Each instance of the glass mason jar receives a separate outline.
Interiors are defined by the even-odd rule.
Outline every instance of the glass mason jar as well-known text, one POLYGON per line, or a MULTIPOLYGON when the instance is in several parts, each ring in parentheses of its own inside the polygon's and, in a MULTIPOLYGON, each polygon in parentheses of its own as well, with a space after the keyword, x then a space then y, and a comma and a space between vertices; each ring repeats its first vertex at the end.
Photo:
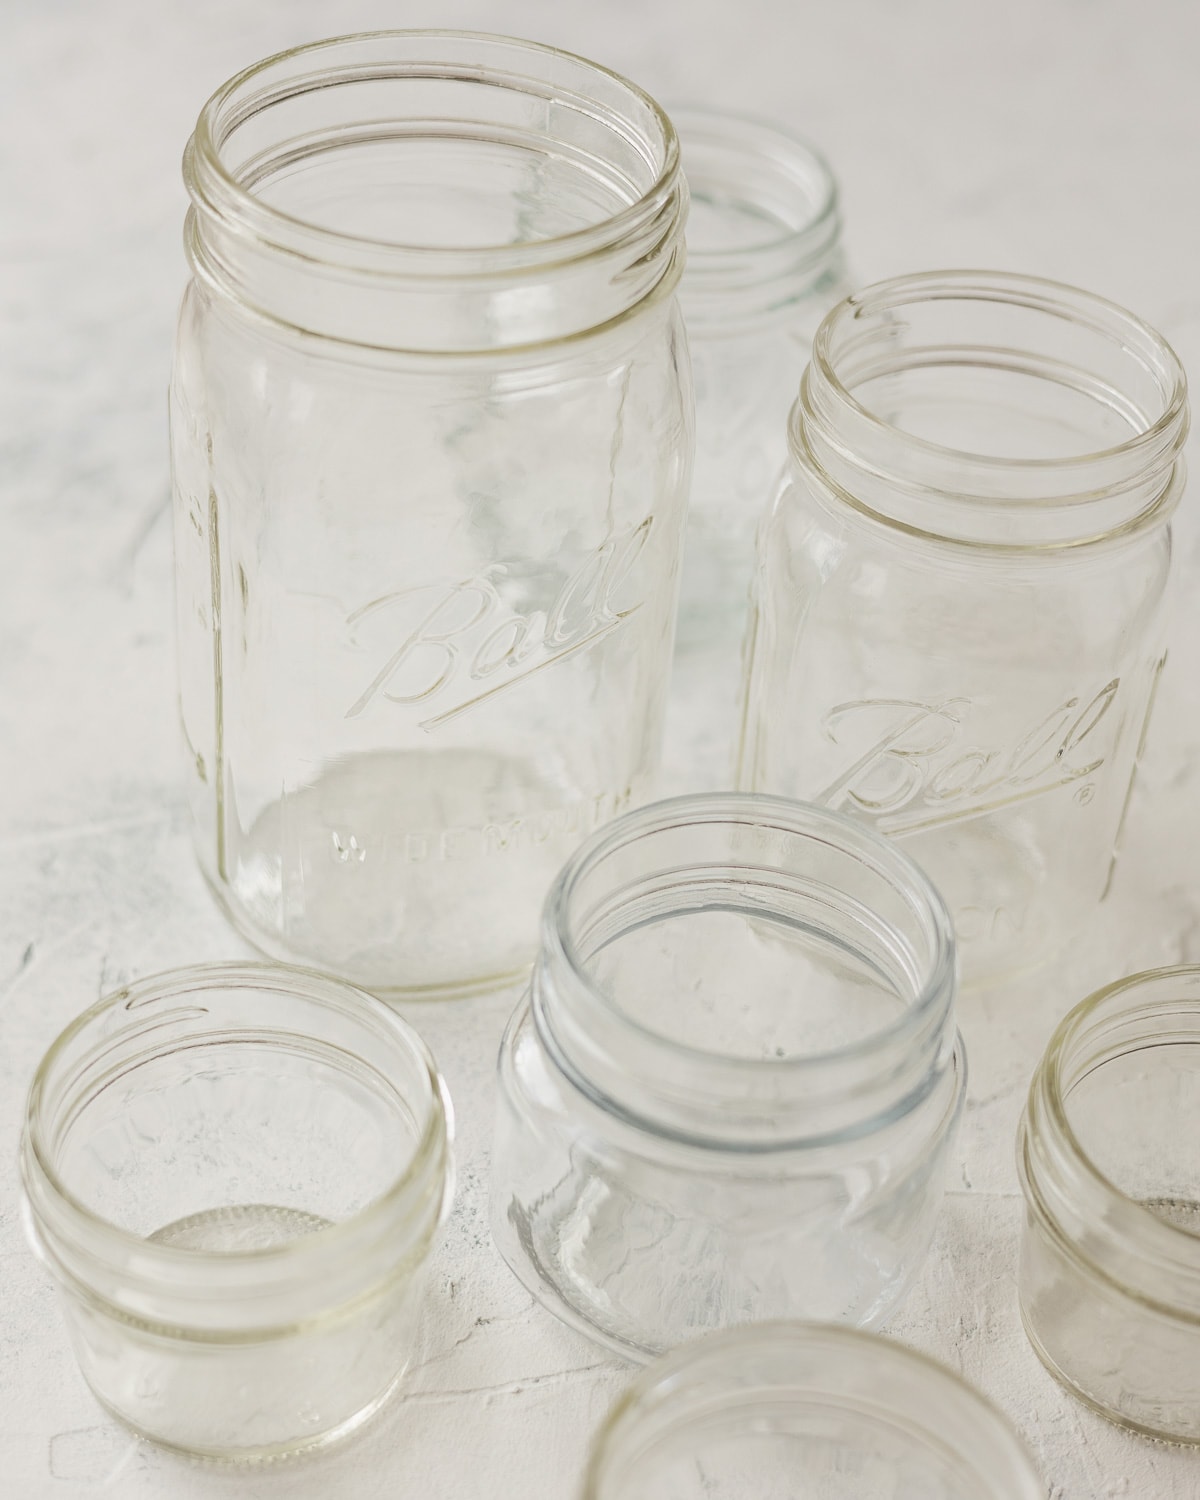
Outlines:
POLYGON ((962 1102, 966 1062, 954 1029, 955 957, 948 915, 926 878, 899 849, 840 815, 774 798, 719 795, 676 798, 626 815, 576 853, 550 892, 534 979, 502 1042, 492 1181, 492 1232, 504 1257, 530 1291, 560 1317, 628 1357, 643 1359, 713 1327, 794 1315, 875 1326, 905 1293, 928 1248, 942 1196, 942 1170, 962 1102))
POLYGON ((181 699, 196 842, 203 871, 242 932, 273 955, 301 958, 381 992, 454 992, 486 987, 528 966, 545 891, 567 853, 592 829, 646 796, 658 757, 692 439, 690 378, 676 299, 687 197, 672 126, 637 88, 586 61, 523 42, 455 33, 399 32, 319 43, 259 63, 223 86, 204 107, 185 156, 191 284, 182 303, 171 392, 181 699))
POLYGON ((413 1353, 424 1268, 452 1191, 450 1106, 435 1065, 417 1034, 380 1000, 313 973, 254 965, 220 965, 172 971, 121 989, 79 1016, 50 1047, 31 1086, 21 1153, 27 1223, 35 1248, 58 1284, 67 1325, 82 1373, 101 1404, 145 1438, 191 1453, 228 1459, 266 1459, 334 1440, 362 1424, 392 1392, 413 1353))
MULTIPOLYGON (((829 308, 848 293, 835 179, 825 161, 814 149, 771 124, 705 109, 671 109, 679 135, 691 201, 687 229, 687 262, 680 293, 688 333, 696 398, 696 447, 681 590, 677 648, 725 641, 735 668, 754 565, 754 535, 771 486, 786 457, 786 420, 817 327, 829 308)), ((730 678, 729 701, 736 700, 736 679, 730 678)))
POLYGON ((888 1340, 845 1328, 778 1322, 711 1335, 666 1356, 641 1374, 616 1405, 594 1439, 580 1500, 792 1500, 808 1495, 826 1500, 1044 1500, 1045 1490, 1026 1448, 998 1411, 969 1385, 937 1362, 888 1340))
POLYGON ((951 272, 900 278, 854 295, 832 311, 820 329, 790 422, 791 462, 763 530, 748 652, 739 784, 801 797, 857 815, 907 847, 951 905, 967 980, 995 977, 1033 966, 1069 938, 1107 889, 1164 654, 1164 598, 1171 558, 1169 521, 1184 484, 1182 449, 1188 423, 1184 374, 1174 353, 1154 330, 1109 302, 1056 283, 999 273, 951 272))
POLYGON ((1138 974, 1100 991, 1075 1008, 1058 1027, 1033 1078, 1018 1143, 1018 1166, 1027 1207, 1019 1280, 1022 1315, 1029 1338, 1046 1367, 1068 1390, 1114 1421, 1152 1437, 1200 1443, 1200 1160, 1195 1149, 1200 1120, 1200 968, 1181 967, 1138 974))

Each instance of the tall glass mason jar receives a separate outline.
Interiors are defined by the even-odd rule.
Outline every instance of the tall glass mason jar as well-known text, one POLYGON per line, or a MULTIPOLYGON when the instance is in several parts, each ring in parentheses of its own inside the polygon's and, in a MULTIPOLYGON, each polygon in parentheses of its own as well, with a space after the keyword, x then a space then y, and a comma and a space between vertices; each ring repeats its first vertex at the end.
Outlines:
POLYGON ((1170 518, 1185 483, 1181 451, 1188 427, 1185 375, 1173 351, 1153 329, 1115 305, 1067 286, 1012 274, 949 272, 900 278, 849 297, 824 320, 790 420, 791 461, 763 530, 747 658, 739 779, 742 787, 801 796, 864 818, 878 831, 900 840, 948 898, 963 956, 964 978, 980 980, 1032 967, 1070 937, 1108 888, 1164 654, 1164 598, 1171 562, 1170 518))
POLYGON ((541 899, 565 856, 589 831, 645 796, 658 758, 692 439, 690 375, 676 299, 687 197, 673 128, 657 105, 633 85, 581 59, 524 42, 456 33, 396 32, 317 43, 249 67, 206 104, 185 155, 191 281, 181 310, 170 398, 175 499, 180 686, 195 836, 203 871, 240 929, 269 953, 308 961, 381 992, 461 992, 517 974, 532 957, 541 899))
POLYGON ((628 813, 577 851, 547 897, 540 951, 529 994, 516 1010, 501 1046, 491 1185, 492 1229, 499 1250, 526 1287, 556 1315, 629 1358, 644 1359, 717 1327, 794 1316, 878 1327, 911 1285, 931 1242, 943 1194, 943 1173, 965 1093, 966 1058, 952 1018, 957 969, 949 916, 937 893, 903 851, 839 814, 772 797, 713 794, 674 798, 628 813))
MULTIPOLYGON (((696 455, 687 528, 677 648, 729 642, 733 666, 742 634, 754 561, 754 535, 771 486, 786 458, 786 419, 818 325, 828 310, 851 290, 846 275, 836 181, 826 161, 812 147, 772 124, 702 108, 672 108, 690 192, 686 266, 680 292, 688 332, 696 394, 696 455)), ((730 680, 730 701, 736 701, 736 680, 730 680)))

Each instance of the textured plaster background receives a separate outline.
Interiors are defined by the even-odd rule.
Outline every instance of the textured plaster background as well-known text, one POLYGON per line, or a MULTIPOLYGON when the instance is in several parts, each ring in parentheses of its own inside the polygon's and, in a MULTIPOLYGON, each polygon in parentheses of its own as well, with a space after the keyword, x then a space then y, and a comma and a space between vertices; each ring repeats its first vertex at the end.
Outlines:
MULTIPOLYGON (((190 858, 176 774, 164 393, 174 310, 182 284, 180 151, 204 96, 241 65, 291 43, 368 27, 450 25, 505 31, 565 45, 629 74, 665 100, 702 100, 778 117, 823 146, 843 181, 848 243, 861 280, 936 266, 979 265, 1056 275, 1118 299, 1158 324, 1200 372, 1200 8, 1189 0, 825 0, 490 0, 416 4, 357 0, 0 0, 0 991, 0 1495, 18 1500, 317 1500, 568 1499, 591 1431, 628 1373, 533 1306, 491 1250, 484 1211, 494 1051, 513 995, 410 1011, 447 1073, 459 1117, 460 1195, 434 1272, 422 1356, 401 1400, 356 1444, 309 1465, 241 1475, 182 1464, 134 1440, 102 1415, 78 1377, 48 1284, 21 1237, 14 1160, 24 1090, 39 1055, 68 1018, 119 982, 175 964, 244 953, 211 904, 190 858)), ((1053 972, 962 1002, 972 1084, 937 1248, 892 1332, 949 1362, 1001 1403, 1038 1454, 1053 1498, 1200 1496, 1200 1454, 1139 1442, 1071 1403, 1042 1371, 1019 1333, 1013 1282, 1019 1215, 1011 1142, 1029 1072, 1057 1016, 1097 983, 1149 964, 1200 959, 1200 708, 1196 704, 1200 494, 1179 515, 1177 608, 1171 656, 1115 891, 1097 923, 1053 972)), ((666 783, 671 789, 722 781, 727 717, 693 669, 681 677, 666 783)))

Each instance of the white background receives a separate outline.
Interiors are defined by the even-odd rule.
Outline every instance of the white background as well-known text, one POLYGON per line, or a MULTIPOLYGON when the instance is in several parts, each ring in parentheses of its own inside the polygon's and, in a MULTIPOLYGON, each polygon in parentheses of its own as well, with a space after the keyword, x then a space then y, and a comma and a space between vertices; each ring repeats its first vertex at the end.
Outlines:
MULTIPOLYGON (((1188 0, 728 0, 520 0, 411 4, 364 0, 0 0, 0 1009, 0 1495, 6 1500, 210 1500, 409 1500, 571 1500, 589 1434, 628 1373, 532 1305, 490 1248, 484 1205, 495 1043, 514 996, 409 1011, 439 1056, 458 1106, 461 1170, 458 1202, 432 1280, 424 1353, 400 1400, 357 1444, 309 1464, 242 1475, 184 1464, 135 1441, 101 1414, 76 1373, 49 1286, 21 1239, 14 1162, 24 1088, 43 1049, 71 1015, 120 982, 175 964, 244 953, 213 908, 190 858, 176 772, 164 396, 174 306, 182 285, 180 152, 203 98, 239 66, 292 43, 369 27, 449 25, 504 31, 566 46, 628 74, 665 101, 702 101, 777 117, 824 147, 843 183, 848 244, 861 280, 940 266, 985 266, 1053 275, 1115 298, 1157 324, 1200 372, 1200 7, 1188 0)), ((1150 964, 1200 959, 1200 711, 1196 703, 1200 495, 1191 495, 1177 523, 1179 587, 1172 651, 1115 890, 1095 928, 1052 973, 961 1004, 973 1078, 937 1249, 892 1332, 958 1368, 1007 1410, 1039 1456, 1053 1500, 1200 1497, 1200 1454, 1130 1438, 1067 1400, 1035 1361, 1018 1328, 1013 1283, 1019 1217, 1011 1144, 1029 1072, 1057 1016, 1098 983, 1150 964)), ((691 737, 669 755, 668 787, 721 781, 724 717, 695 696, 678 708, 691 737)))

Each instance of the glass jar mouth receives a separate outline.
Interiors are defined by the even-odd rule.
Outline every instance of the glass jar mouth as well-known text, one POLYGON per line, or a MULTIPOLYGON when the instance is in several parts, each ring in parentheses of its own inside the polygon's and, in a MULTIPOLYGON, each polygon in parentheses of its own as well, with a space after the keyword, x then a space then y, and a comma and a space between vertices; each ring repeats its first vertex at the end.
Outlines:
MULTIPOLYGON (((346 1265, 361 1249, 367 1257, 416 1215, 434 1229, 448 1207, 453 1185, 449 1154, 453 1130, 452 1107, 436 1064, 418 1035, 380 1000, 315 971, 264 964, 231 963, 193 966, 149 976, 102 998, 72 1021, 51 1044, 36 1071, 27 1100, 20 1156, 26 1208, 37 1240, 57 1255, 60 1246, 72 1262, 80 1255, 108 1268, 121 1266, 124 1278, 169 1295, 199 1270, 213 1294, 239 1297, 308 1285, 346 1265), (182 1008, 158 1024, 205 1014, 199 997, 217 987, 244 987, 302 996, 383 1036, 406 1053, 421 1081, 422 1098, 403 1101, 422 1110, 424 1118, 404 1167, 383 1191, 345 1219, 322 1224, 274 1245, 215 1251, 153 1241, 89 1207, 66 1183, 55 1166, 47 1099, 52 1084, 77 1087, 87 1070, 87 1059, 71 1062, 70 1050, 113 1015, 164 999, 182 1001, 182 1008), (56 1077, 64 1066, 74 1069, 66 1080, 56 1077)), ((257 1033, 251 1021, 220 1034, 222 1043, 257 1033)), ((278 1038, 304 1042, 307 1034, 274 1032, 278 1038)), ((391 1259, 404 1257, 403 1245, 391 1259)))
MULTIPOLYGON (((542 948, 532 987, 534 1021, 553 1056, 583 1090, 642 1124, 656 1124, 654 1101, 665 1080, 691 1073, 693 1079, 670 1099, 671 1129, 706 1139, 716 1122, 710 1108, 714 1099, 743 1100, 761 1090, 767 1103, 725 1123, 729 1144, 752 1150, 858 1134, 906 1113, 927 1097, 947 1069, 956 1066, 962 1083, 961 1043, 955 1046, 952 1010, 956 979, 956 953, 951 920, 942 899, 917 865, 900 849, 855 820, 829 810, 763 794, 692 794, 655 803, 624 815, 585 843, 564 867, 546 899, 542 927, 542 948), (907 951, 909 990, 899 1015, 842 1044, 788 1056, 751 1056, 705 1047, 655 1028, 623 1006, 593 977, 573 920, 573 902, 581 886, 613 856, 643 838, 673 831, 724 827, 794 836, 857 861, 892 892, 913 924, 922 952, 907 951)), ((697 867, 680 866, 663 872, 665 888, 697 867)), ((747 876, 773 877, 770 864, 740 866, 747 876)))
POLYGON ((948 1447, 969 1464, 976 1479, 1000 1484, 985 1493, 1039 1500, 1045 1490, 1017 1431, 984 1397, 937 1360, 880 1336, 842 1325, 773 1320, 712 1333, 672 1351, 641 1372, 609 1412, 593 1439, 582 1491, 583 1500, 608 1500, 610 1483, 624 1477, 653 1444, 672 1433, 730 1413, 734 1400, 748 1427, 756 1420, 755 1394, 777 1415, 786 1405, 842 1414, 868 1427, 901 1428, 940 1453, 948 1447), (937 1413, 937 1430, 929 1429, 930 1412, 937 1413))
MULTIPOLYGON (((370 31, 325 39, 282 51, 247 67, 215 91, 203 107, 184 157, 185 182, 196 209, 228 220, 241 233, 258 238, 278 250, 371 275, 437 283, 465 278, 493 279, 542 273, 596 256, 648 230, 679 191, 679 146, 673 125, 661 107, 639 87, 606 68, 564 50, 499 34, 433 29, 370 31), (534 93, 548 106, 565 101, 565 91, 544 75, 554 61, 606 82, 654 121, 660 140, 658 162, 642 152, 647 179, 629 187, 630 202, 586 227, 518 242, 464 246, 412 244, 339 230, 288 213, 261 200, 226 164, 222 152, 232 132, 255 114, 299 93, 324 87, 331 81, 342 83, 445 77, 465 82, 495 81, 499 87, 534 93), (390 58, 346 57, 373 49, 387 50, 390 58), (493 61, 493 72, 479 54, 493 61)), ((609 121, 637 151, 633 129, 613 113, 609 121)), ((602 106, 579 95, 572 102, 594 113, 602 106)))
POLYGON ((1032 1078, 1018 1140, 1018 1166, 1025 1197, 1032 1211, 1070 1253, 1120 1290, 1171 1315, 1200 1321, 1200 1234, 1165 1219, 1122 1188, 1099 1166, 1072 1123, 1066 1102, 1072 1090, 1095 1069, 1135 1048, 1162 1045, 1163 1027, 1175 1026, 1174 1036, 1200 1046, 1200 966, 1183 965, 1137 973, 1098 990, 1073 1008, 1058 1025, 1032 1078), (1193 993, 1181 997, 1181 987, 1193 993))
POLYGON ((808 142, 770 122, 752 116, 720 111, 694 104, 672 105, 670 115, 680 140, 693 206, 703 196, 733 197, 760 210, 773 231, 723 247, 708 247, 695 239, 694 227, 689 239, 687 286, 739 279, 742 274, 753 274, 750 260, 769 260, 772 252, 786 250, 791 269, 811 269, 824 263, 841 233, 837 182, 825 157, 808 142))
POLYGON ((922 537, 1018 551, 1077 544, 1127 532, 1168 516, 1181 490, 1181 452, 1188 433, 1187 379, 1174 349, 1150 326, 1112 301, 1052 280, 1006 272, 947 270, 896 277, 850 295, 829 312, 814 338, 812 356, 788 425, 793 456, 855 508, 922 537), (1121 429, 1118 439, 1085 437, 1068 452, 993 453, 907 429, 860 397, 863 386, 941 371, 1040 381, 1039 388, 1067 393, 1095 413, 1121 429), (1021 320, 1015 340, 999 319, 1021 320))

